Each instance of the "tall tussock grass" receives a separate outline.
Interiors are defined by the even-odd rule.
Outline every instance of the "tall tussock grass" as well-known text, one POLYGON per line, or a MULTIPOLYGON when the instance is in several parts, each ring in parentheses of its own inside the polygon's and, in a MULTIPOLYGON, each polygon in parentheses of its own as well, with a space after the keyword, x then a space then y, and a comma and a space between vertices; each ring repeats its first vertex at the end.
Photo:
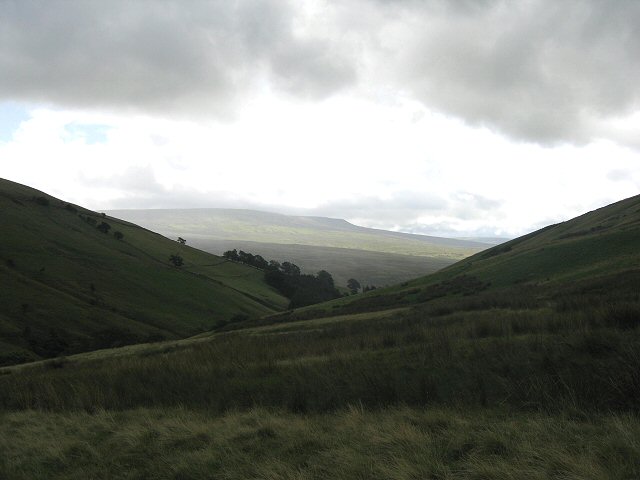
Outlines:
POLYGON ((401 407, 370 411, 353 404, 332 414, 297 415, 278 410, 258 408, 242 412, 234 411, 221 416, 179 408, 139 409, 125 412, 65 413, 54 414, 34 412, 0 413, 0 477, 15 480, 148 479, 255 478, 292 480, 385 478, 390 479, 517 479, 540 480, 548 478, 598 480, 632 479, 640 477, 640 419, 630 414, 594 415, 590 419, 527 413, 506 415, 492 410, 413 409, 401 407))
POLYGON ((53 368, 45 364, 0 376, 0 407, 5 409, 80 410, 112 409, 119 410, 142 407, 184 406, 222 412, 240 408, 275 407, 295 412, 328 412, 356 403, 372 408, 402 405, 508 406, 515 409, 554 411, 575 410, 636 411, 640 402, 640 335, 633 321, 635 309, 633 303, 615 303, 596 309, 559 311, 551 305, 532 309, 493 308, 434 316, 431 306, 421 306, 375 320, 344 320, 320 324, 313 321, 217 335, 210 340, 173 350, 169 348, 143 354, 88 361, 66 361, 53 368))

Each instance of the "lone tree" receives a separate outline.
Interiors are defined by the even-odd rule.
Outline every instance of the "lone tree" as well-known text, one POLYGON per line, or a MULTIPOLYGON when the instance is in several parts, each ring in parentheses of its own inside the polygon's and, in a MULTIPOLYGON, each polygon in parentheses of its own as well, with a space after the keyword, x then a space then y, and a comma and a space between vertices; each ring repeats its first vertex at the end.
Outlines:
POLYGON ((124 234, 123 233, 119 231, 115 231, 113 234, 114 237, 118 240, 122 240, 124 236, 124 234))
POLYGON ((186 239, 182 238, 183 237, 178 237, 178 240, 177 238, 178 243, 182 244, 182 245, 186 244, 186 239))
POLYGON ((169 258, 169 260, 175 267, 179 267, 183 265, 184 263, 183 258, 180 256, 176 254, 172 254, 169 258))
POLYGON ((351 292, 353 294, 359 293, 358 292, 361 287, 361 284, 356 279, 352 278, 347 281, 347 286, 351 292))

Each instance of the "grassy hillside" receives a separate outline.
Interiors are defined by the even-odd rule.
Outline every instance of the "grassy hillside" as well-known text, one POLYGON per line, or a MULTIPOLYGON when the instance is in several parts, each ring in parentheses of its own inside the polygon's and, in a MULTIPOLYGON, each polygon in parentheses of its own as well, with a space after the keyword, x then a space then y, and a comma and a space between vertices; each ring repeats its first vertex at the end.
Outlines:
POLYGON ((71 205, 27 187, 0 179, 0 220, 3 236, 0 248, 0 364, 118 344, 187 336, 209 328, 219 319, 227 319, 235 315, 259 316, 282 309, 288 302, 264 283, 262 273, 254 269, 227 262, 220 258, 177 243, 127 222, 71 205), (178 269, 168 262, 171 254, 181 255, 185 264, 178 269), (95 228, 104 221, 112 228, 105 234, 95 228), (113 234, 117 231, 124 235, 119 241, 113 234))
POLYGON ((190 244, 214 254, 222 254, 225 250, 237 248, 280 261, 292 261, 307 272, 314 273, 322 269, 327 270, 333 274, 339 285, 345 286, 348 278, 357 278, 361 283, 379 286, 389 285, 434 272, 459 260, 488 247, 487 243, 476 241, 444 238, 387 231, 356 226, 344 220, 320 217, 293 216, 249 210, 217 209, 188 209, 184 210, 120 210, 110 212, 115 216, 123 218, 173 238, 180 236, 187 238, 190 244))
POLYGON ((569 303, 579 296, 581 301, 604 302, 613 296, 628 296, 633 303, 639 298, 632 293, 637 286, 640 264, 640 196, 636 196, 585 214, 569 221, 547 227, 476 254, 436 273, 362 296, 338 300, 316 308, 316 313, 310 313, 312 307, 306 308, 306 316, 322 315, 326 312, 356 312, 428 303, 434 308, 438 304, 456 303, 455 309, 462 309, 466 305, 481 302, 515 302, 523 298, 535 298, 537 303, 562 301, 563 296, 569 303))
POLYGON ((0 370, 0 410, 5 410, 2 434, 12 438, 24 431, 16 442, 0 442, 1 474, 21 479, 50 467, 61 478, 101 475, 114 478, 207 478, 208 472, 228 478, 530 478, 618 479, 640 477, 639 407, 640 403, 640 271, 638 241, 640 197, 635 197, 488 250, 437 273, 398 286, 245 323, 241 330, 204 333, 189 339, 101 351, 0 370), (159 474, 156 465, 167 458, 173 458, 159 474))

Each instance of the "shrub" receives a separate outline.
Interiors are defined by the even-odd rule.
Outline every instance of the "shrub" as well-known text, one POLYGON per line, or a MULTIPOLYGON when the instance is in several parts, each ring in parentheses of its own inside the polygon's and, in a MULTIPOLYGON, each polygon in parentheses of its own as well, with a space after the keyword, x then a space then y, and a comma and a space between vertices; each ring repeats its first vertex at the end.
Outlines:
POLYGON ((184 264, 184 260, 183 259, 180 255, 176 254, 172 254, 171 256, 170 254, 169 260, 175 267, 179 267, 183 265, 184 264))
POLYGON ((111 227, 108 223, 104 222, 101 222, 100 225, 97 226, 97 229, 103 233, 107 234, 111 227))

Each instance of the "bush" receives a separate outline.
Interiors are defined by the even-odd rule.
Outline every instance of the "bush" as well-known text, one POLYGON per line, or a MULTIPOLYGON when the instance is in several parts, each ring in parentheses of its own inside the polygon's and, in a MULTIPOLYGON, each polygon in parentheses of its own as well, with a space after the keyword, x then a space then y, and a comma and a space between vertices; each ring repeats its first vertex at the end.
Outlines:
POLYGON ((97 226, 97 229, 103 233, 107 234, 111 227, 108 223, 104 222, 101 222, 100 225, 97 226))
POLYGON ((180 255, 176 254, 172 254, 169 258, 170 263, 171 263, 176 267, 180 267, 184 264, 184 260, 183 259, 180 255))

